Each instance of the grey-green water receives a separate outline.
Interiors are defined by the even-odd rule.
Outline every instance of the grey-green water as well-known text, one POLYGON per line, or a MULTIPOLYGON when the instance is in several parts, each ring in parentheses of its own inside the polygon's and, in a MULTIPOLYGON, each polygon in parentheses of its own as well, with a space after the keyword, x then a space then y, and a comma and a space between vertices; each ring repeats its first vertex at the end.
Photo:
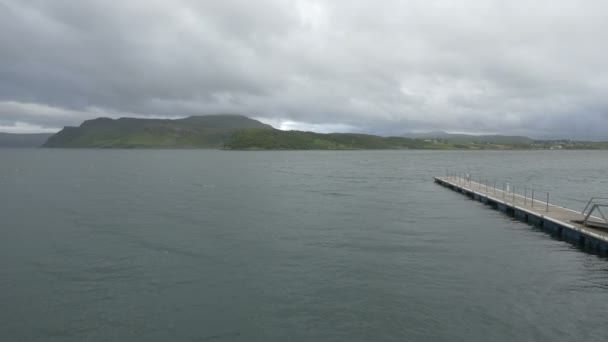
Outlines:
POLYGON ((248 152, 141 150, 0 150, 0 341, 530 341, 596 341, 608 339, 608 261, 587 253, 433 183, 431 176, 445 174, 446 168, 512 184, 550 190, 553 201, 578 209, 590 195, 606 195, 608 162, 607 152, 544 151, 540 152, 248 152))

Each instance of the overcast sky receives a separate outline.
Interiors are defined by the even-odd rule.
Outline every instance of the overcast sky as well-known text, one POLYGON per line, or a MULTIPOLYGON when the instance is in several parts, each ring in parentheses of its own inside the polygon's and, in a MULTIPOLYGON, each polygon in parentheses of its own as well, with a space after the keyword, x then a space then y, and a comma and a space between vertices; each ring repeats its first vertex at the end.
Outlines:
POLYGON ((79 125, 83 120, 101 116, 174 117, 220 113, 238 113, 260 119, 278 128, 396 134, 411 131, 446 130, 456 132, 522 134, 535 137, 608 138, 608 1, 602 0, 500 0, 422 0, 418 1, 326 0, 313 1, 295 0, 119 0, 0 0, 0 131, 17 132, 55 131, 66 125, 79 125))

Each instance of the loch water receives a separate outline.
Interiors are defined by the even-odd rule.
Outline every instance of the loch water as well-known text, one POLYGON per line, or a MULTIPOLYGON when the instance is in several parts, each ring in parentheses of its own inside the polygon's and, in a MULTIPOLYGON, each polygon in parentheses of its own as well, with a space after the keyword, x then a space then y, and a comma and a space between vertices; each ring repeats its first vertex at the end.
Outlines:
POLYGON ((122 150, 0 149, 0 341, 599 341, 608 339, 608 260, 588 253, 434 183, 431 176, 454 172, 470 173, 474 178, 551 192, 551 201, 580 211, 590 196, 608 196, 608 151, 273 151, 247 152, 196 150, 122 150))

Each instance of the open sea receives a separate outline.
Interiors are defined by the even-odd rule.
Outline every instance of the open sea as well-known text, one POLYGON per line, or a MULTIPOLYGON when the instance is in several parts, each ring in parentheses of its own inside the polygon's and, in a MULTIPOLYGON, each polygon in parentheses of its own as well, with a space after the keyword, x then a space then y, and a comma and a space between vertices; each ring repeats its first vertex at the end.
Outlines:
POLYGON ((471 174, 473 178, 551 192, 551 201, 580 211, 591 196, 608 196, 608 151, 386 151, 244 152, 201 150, 116 150, 0 149, 0 341, 509 341, 605 341, 608 337, 608 260, 584 252, 537 229, 433 183, 432 175, 445 175, 447 170, 471 174))

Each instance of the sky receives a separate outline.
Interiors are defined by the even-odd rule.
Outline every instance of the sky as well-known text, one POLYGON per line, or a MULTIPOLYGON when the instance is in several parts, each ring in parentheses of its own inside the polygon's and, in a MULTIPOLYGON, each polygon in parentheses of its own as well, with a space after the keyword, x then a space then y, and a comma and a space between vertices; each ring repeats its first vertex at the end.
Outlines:
POLYGON ((0 132, 53 132, 95 117, 142 117, 169 118, 222 113, 247 115, 282 129, 371 133, 385 135, 442 130, 452 132, 518 134, 537 138, 608 139, 608 2, 604 0, 512 0, 508 1, 478 0, 206 0, 0 0, 0 132))

